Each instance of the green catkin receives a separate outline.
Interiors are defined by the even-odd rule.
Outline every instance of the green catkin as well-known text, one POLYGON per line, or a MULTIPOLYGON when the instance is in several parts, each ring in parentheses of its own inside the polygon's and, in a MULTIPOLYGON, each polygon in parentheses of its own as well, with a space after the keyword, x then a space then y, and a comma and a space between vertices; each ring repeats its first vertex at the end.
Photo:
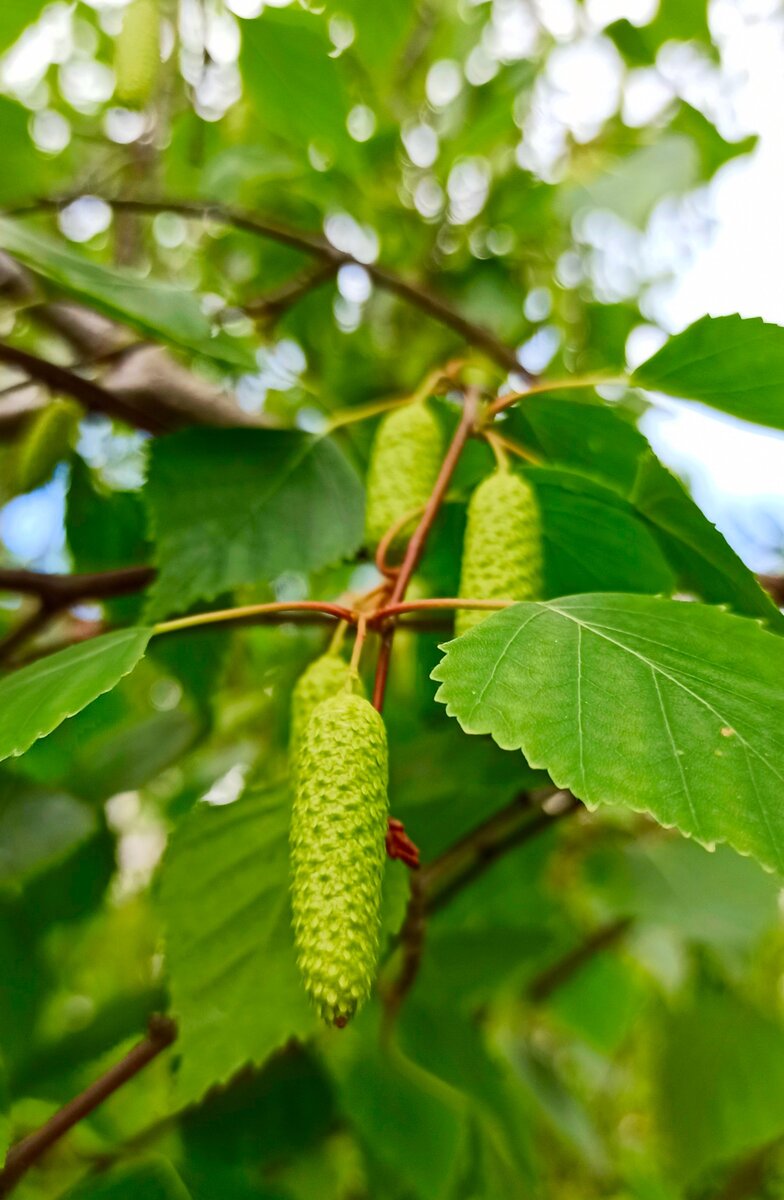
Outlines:
MULTIPOLYGON (((535 495, 527 482, 513 472, 500 470, 482 481, 471 497, 464 543, 459 596, 484 600, 531 600, 539 597, 541 590, 542 560, 540 517, 535 495)), ((489 616, 489 611, 462 609, 456 613, 455 634, 461 635, 489 616)))
POLYGON ((298 963, 307 991, 325 1022, 342 1028, 369 995, 376 973, 379 947, 381 894, 388 812, 386 731, 381 717, 367 700, 346 690, 318 705, 312 714, 299 754, 298 781, 290 832, 293 920, 298 963))
MULTIPOLYGON (((366 542, 371 549, 375 549, 389 528, 407 514, 424 506, 429 497, 440 469, 443 440, 440 423, 424 402, 415 402, 395 410, 383 420, 376 434, 371 453, 367 484, 366 525, 366 542)), ((396 549, 407 540, 404 529, 394 543, 396 549)))
POLYGON ((144 108, 154 94, 160 63, 160 17, 158 0, 132 0, 124 11, 122 28, 115 45, 115 96, 118 103, 131 108, 144 108))
POLYGON ((363 696, 364 690, 360 679, 347 662, 336 653, 328 652, 313 661, 300 676, 292 692, 289 743, 290 762, 292 771, 296 771, 296 762, 311 715, 318 704, 346 689, 363 696))

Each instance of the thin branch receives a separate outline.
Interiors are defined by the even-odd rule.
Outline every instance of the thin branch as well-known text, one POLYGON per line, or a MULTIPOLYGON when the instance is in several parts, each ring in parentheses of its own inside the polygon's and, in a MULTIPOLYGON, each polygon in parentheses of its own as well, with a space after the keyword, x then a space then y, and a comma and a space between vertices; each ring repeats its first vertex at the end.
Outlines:
POLYGON ((151 433, 165 433, 170 427, 148 413, 142 413, 126 403, 116 395, 90 380, 66 368, 43 359, 19 348, 0 342, 0 361, 24 371, 30 378, 36 380, 51 389, 71 396, 89 410, 103 413, 133 426, 144 429, 151 433))
POLYGON ((374 615, 374 621, 381 621, 392 616, 423 611, 465 609, 481 611, 496 612, 520 602, 512 599, 500 600, 486 600, 456 597, 437 598, 425 598, 414 601, 405 601, 397 604, 389 603, 378 610, 374 615))
MULTIPOLYGON (((475 426, 478 408, 479 396, 475 389, 468 389, 465 394, 462 416, 444 459, 435 484, 420 521, 410 539, 390 596, 389 607, 402 603, 410 580, 422 554, 429 534, 442 503, 461 454, 475 426)), ((392 622, 383 633, 377 665, 373 702, 378 711, 382 710, 394 634, 395 620, 392 616, 392 622)))
POLYGON ((90 599, 95 600, 112 598, 133 593, 146 587, 155 576, 155 568, 147 566, 131 566, 118 569, 92 573, 72 574, 44 573, 14 568, 0 568, 0 592, 14 592, 38 597, 45 608, 52 612, 68 607, 80 601, 90 599))
POLYGON ((0 1197, 8 1195, 15 1185, 46 1152, 79 1122, 89 1115, 110 1096, 131 1079, 173 1043, 176 1037, 176 1024, 169 1018, 162 1015, 151 1018, 147 1036, 126 1054, 124 1058, 55 1113, 47 1123, 11 1148, 0 1176, 0 1197))
POLYGON ((321 613, 353 625, 357 623, 356 615, 349 609, 341 605, 316 601, 294 601, 242 606, 228 609, 194 614, 156 624, 153 629, 154 634, 165 634, 215 623, 253 619, 273 614, 304 612, 321 613))
POLYGON ((535 837, 561 818, 582 808, 580 803, 570 792, 555 792, 547 800, 548 809, 533 810, 528 793, 522 792, 509 805, 492 816, 450 847, 411 878, 411 892, 406 917, 397 943, 401 952, 401 962, 395 977, 381 990, 385 1013, 385 1035, 389 1034, 393 1022, 406 996, 415 982, 421 964, 425 943, 427 918, 439 911, 504 855, 535 837))
MULTIPOLYGON (((408 280, 379 264, 362 262, 350 254, 338 250, 319 236, 289 228, 267 219, 257 218, 246 212, 217 203, 162 199, 147 201, 101 195, 101 199, 117 210, 151 214, 167 211, 189 218, 213 221, 281 244, 332 264, 335 269, 344 264, 351 263, 362 267, 379 287, 398 296, 460 335, 467 343, 480 349, 504 369, 523 378, 529 378, 513 351, 489 330, 465 317, 446 300, 422 285, 408 280)), ((43 210, 60 210, 79 198, 81 192, 57 198, 43 198, 28 205, 7 211, 12 216, 32 215, 43 210)))
POLYGON ((439 911, 451 901, 455 895, 482 875, 502 856, 530 840, 562 818, 581 809, 581 803, 570 792, 555 792, 546 800, 547 808, 532 810, 528 793, 520 793, 510 805, 493 815, 451 846, 440 856, 422 869, 423 883, 427 897, 427 909, 429 914, 439 911))
POLYGON ((542 1003, 580 971, 591 959, 623 938, 632 924, 632 918, 625 917, 606 924, 591 934, 583 941, 533 979, 526 990, 528 998, 535 1003, 542 1003))
POLYGON ((552 380, 543 380, 533 383, 522 392, 512 393, 498 398, 489 408, 487 413, 488 419, 492 419, 497 414, 520 402, 534 395, 560 391, 584 389, 605 385, 629 386, 630 382, 629 378, 625 376, 610 376, 597 374, 583 377, 578 376, 552 380))

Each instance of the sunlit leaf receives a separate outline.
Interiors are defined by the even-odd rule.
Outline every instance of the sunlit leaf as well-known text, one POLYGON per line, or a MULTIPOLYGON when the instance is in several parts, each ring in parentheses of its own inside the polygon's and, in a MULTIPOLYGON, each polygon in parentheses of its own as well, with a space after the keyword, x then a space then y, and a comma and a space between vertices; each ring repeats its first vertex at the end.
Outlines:
POLYGON ((705 606, 639 596, 606 594, 574 596, 544 604, 521 604, 499 612, 451 644, 433 675, 441 684, 437 697, 468 733, 490 733, 504 749, 522 749, 530 764, 545 767, 558 786, 571 789, 589 805, 612 804, 649 812, 664 825, 673 825, 707 845, 722 840, 768 866, 784 871, 784 817, 779 800, 784 773, 784 743, 780 737, 784 712, 784 642, 755 623, 705 606))

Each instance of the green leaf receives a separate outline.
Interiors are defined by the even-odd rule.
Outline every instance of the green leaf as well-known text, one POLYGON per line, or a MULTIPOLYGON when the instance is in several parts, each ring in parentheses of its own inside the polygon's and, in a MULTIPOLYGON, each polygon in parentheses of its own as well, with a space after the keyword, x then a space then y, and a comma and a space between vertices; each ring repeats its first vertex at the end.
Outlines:
POLYGON ((663 550, 677 571, 682 583, 709 603, 730 605, 739 615, 765 618, 775 630, 784 631, 784 617, 752 573, 694 502, 678 479, 659 462, 652 453, 647 453, 640 461, 631 499, 632 504, 650 522, 663 550))
POLYGON ((520 604, 499 612, 450 645, 432 676, 442 684, 437 697, 468 733, 490 733, 504 749, 522 749, 530 765, 546 767, 558 787, 571 788, 589 807, 608 803, 651 813, 657 820, 707 844, 724 841, 768 866, 784 871, 784 821, 780 801, 784 770, 784 743, 780 737, 784 712, 784 642, 753 622, 704 606, 638 596, 602 594, 569 597, 545 604, 520 604))
POLYGON ((182 1059, 176 1086, 181 1103, 196 1101, 214 1084, 227 1082, 246 1063, 260 1064, 291 1037, 304 1037, 316 1029, 316 1020, 300 981, 294 954, 288 891, 288 835, 289 805, 285 788, 250 793, 229 806, 198 805, 177 828, 164 861, 161 876, 161 906, 168 932, 167 957, 173 1012, 179 1024, 178 1046, 182 1059))
POLYGON ((89 807, 68 794, 50 792, 3 772, 0 776, 0 887, 17 886, 29 878, 47 869, 88 838, 96 829, 95 815, 89 807))
POLYGON ((66 1193, 62 1200, 190 1200, 190 1195, 177 1172, 166 1158, 155 1156, 146 1160, 138 1160, 132 1164, 117 1167, 107 1173, 98 1173, 81 1181, 77 1186, 66 1193))
POLYGON ((755 318, 745 319, 737 315, 717 317, 704 316, 679 334, 669 339, 660 350, 633 372, 632 382, 637 386, 704 403, 744 420, 784 430, 784 328, 755 318))
POLYGON ((159 575, 151 591, 151 608, 156 618, 174 610, 183 611, 198 599, 209 599, 240 584, 267 582, 283 571, 314 571, 353 553, 361 543, 363 524, 363 491, 355 472, 333 442, 294 431, 217 430, 193 429, 156 440, 152 452, 149 481, 145 493, 156 538, 159 575))
POLYGON ((780 1022, 771 1020, 731 994, 702 991, 690 1005, 674 1013, 665 1024, 662 1050, 657 1054, 656 1107, 659 1125, 680 1176, 693 1179, 709 1164, 725 1162, 780 1135, 784 1124, 784 1039, 780 1022))
POLYGON ((345 64, 342 58, 330 57, 334 50, 323 16, 297 9, 289 11, 265 11, 262 16, 242 24, 241 68, 247 89, 256 106, 262 131, 268 130, 290 142, 303 153, 312 142, 322 152, 345 160, 354 154, 354 145, 347 131, 346 120, 351 103, 347 96, 344 78, 345 64))
POLYGON ((535 490, 541 507, 545 594, 549 597, 586 591, 673 592, 675 578, 655 539, 628 503, 614 492, 589 478, 570 471, 551 468, 532 468, 525 473, 535 490))
POLYGON ((113 688, 119 680, 129 673, 143 656, 152 631, 144 627, 131 627, 97 637, 54 653, 6 676, 0 683, 0 760, 23 753, 33 742, 49 733, 67 718, 79 712, 99 696, 113 688))
POLYGON ((549 396, 533 396, 526 399, 525 404, 511 409, 504 424, 513 436, 554 465, 564 465, 581 472, 610 482, 626 495, 634 484, 639 456, 650 449, 645 437, 623 414, 602 404, 549 396))
POLYGON ((74 252, 53 239, 27 228, 23 223, 0 217, 0 247, 58 289, 146 336, 167 342, 228 365, 254 371, 257 365, 253 351, 241 341, 214 329, 203 311, 198 295, 192 291, 157 280, 140 278, 129 271, 96 263, 74 252))

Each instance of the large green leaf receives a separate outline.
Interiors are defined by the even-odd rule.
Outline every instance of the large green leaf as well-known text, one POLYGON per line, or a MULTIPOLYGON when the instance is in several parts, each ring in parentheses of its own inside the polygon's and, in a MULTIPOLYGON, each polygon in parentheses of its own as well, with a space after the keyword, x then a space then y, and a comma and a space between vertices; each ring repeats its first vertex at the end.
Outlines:
POLYGON ((650 523, 667 557, 677 570, 682 583, 710 603, 730 605, 740 615, 765 618, 778 631, 784 630, 784 617, 752 573, 694 502, 678 479, 661 464, 651 452, 640 458, 637 476, 630 499, 633 505, 650 523))
POLYGON ((294 954, 288 891, 288 799, 284 788, 251 793, 229 806, 200 805, 179 825, 166 856, 161 875, 161 905, 167 929, 167 959, 173 1011, 179 1026, 178 1044, 182 1057, 177 1083, 179 1097, 185 1104, 199 1099, 210 1086, 227 1080, 248 1062, 259 1064, 291 1037, 305 1037, 317 1024, 298 975, 294 954))
POLYGON ((612 804, 649 812, 664 825, 672 826, 708 845, 722 840, 770 867, 784 870, 784 811, 780 802, 784 774, 784 642, 752 622, 709 607, 639 596, 602 594, 567 597, 550 603, 517 605, 496 614, 451 644, 432 676, 442 682, 437 697, 468 733, 490 733, 504 749, 522 749, 531 765, 545 767, 558 787, 570 788, 589 805, 612 804))
POLYGON ((545 595, 549 597, 585 591, 673 592, 675 577, 654 538, 628 502, 608 488, 579 473, 553 468, 533 468, 525 473, 535 489, 541 507, 545 595))
POLYGON ((64 1200, 189 1200, 190 1195, 177 1172, 169 1161, 162 1157, 156 1156, 117 1167, 107 1173, 100 1172, 86 1178, 66 1193, 64 1200))
POLYGON ((784 430, 784 328, 755 318, 747 319, 733 315, 718 317, 704 316, 679 334, 669 339, 657 353, 637 368, 632 377, 633 384, 682 398, 701 401, 715 408, 748 421, 784 430))
POLYGON ((307 571, 321 568, 355 552, 362 538, 363 491, 355 473, 333 442, 294 431, 216 430, 189 430, 155 441, 145 495, 150 511, 160 571, 151 593, 151 607, 156 617, 176 609, 182 611, 199 599, 210 599, 236 585, 269 581, 284 570, 307 571))
POLYGON ((634 482, 639 456, 650 448, 644 436, 624 414, 602 404, 557 396, 530 396, 524 403, 510 410, 504 425, 514 437, 539 454, 551 465, 565 465, 585 474, 607 480, 624 493, 628 493, 634 482))
POLYGON ((67 718, 79 712, 99 696, 113 688, 119 680, 129 673, 144 654, 152 631, 147 627, 131 627, 94 638, 50 655, 6 676, 0 683, 0 760, 23 753, 33 742, 49 733, 67 718))
POLYGON ((779 1136, 784 1128, 784 1039, 780 1022, 774 1021, 730 994, 702 991, 689 1005, 675 1012, 665 1024, 662 1050, 656 1057, 656 1112, 665 1140, 680 1176, 692 1178, 710 1164, 730 1161, 736 1156, 779 1136))
POLYGON ((312 142, 323 153, 344 159, 353 154, 354 145, 347 131, 346 120, 351 104, 346 92, 344 60, 330 55, 334 50, 323 16, 297 9, 289 11, 265 11, 262 16, 243 23, 241 65, 246 88, 257 109, 262 133, 269 131, 285 139, 304 152, 312 142))
POLYGON ((229 365, 252 371, 256 369, 256 359, 250 348, 241 341, 213 328, 195 292, 162 281, 140 278, 127 270, 94 262, 52 239, 8 218, 0 218, 0 247, 57 288, 91 307, 153 339, 165 341, 229 365))

